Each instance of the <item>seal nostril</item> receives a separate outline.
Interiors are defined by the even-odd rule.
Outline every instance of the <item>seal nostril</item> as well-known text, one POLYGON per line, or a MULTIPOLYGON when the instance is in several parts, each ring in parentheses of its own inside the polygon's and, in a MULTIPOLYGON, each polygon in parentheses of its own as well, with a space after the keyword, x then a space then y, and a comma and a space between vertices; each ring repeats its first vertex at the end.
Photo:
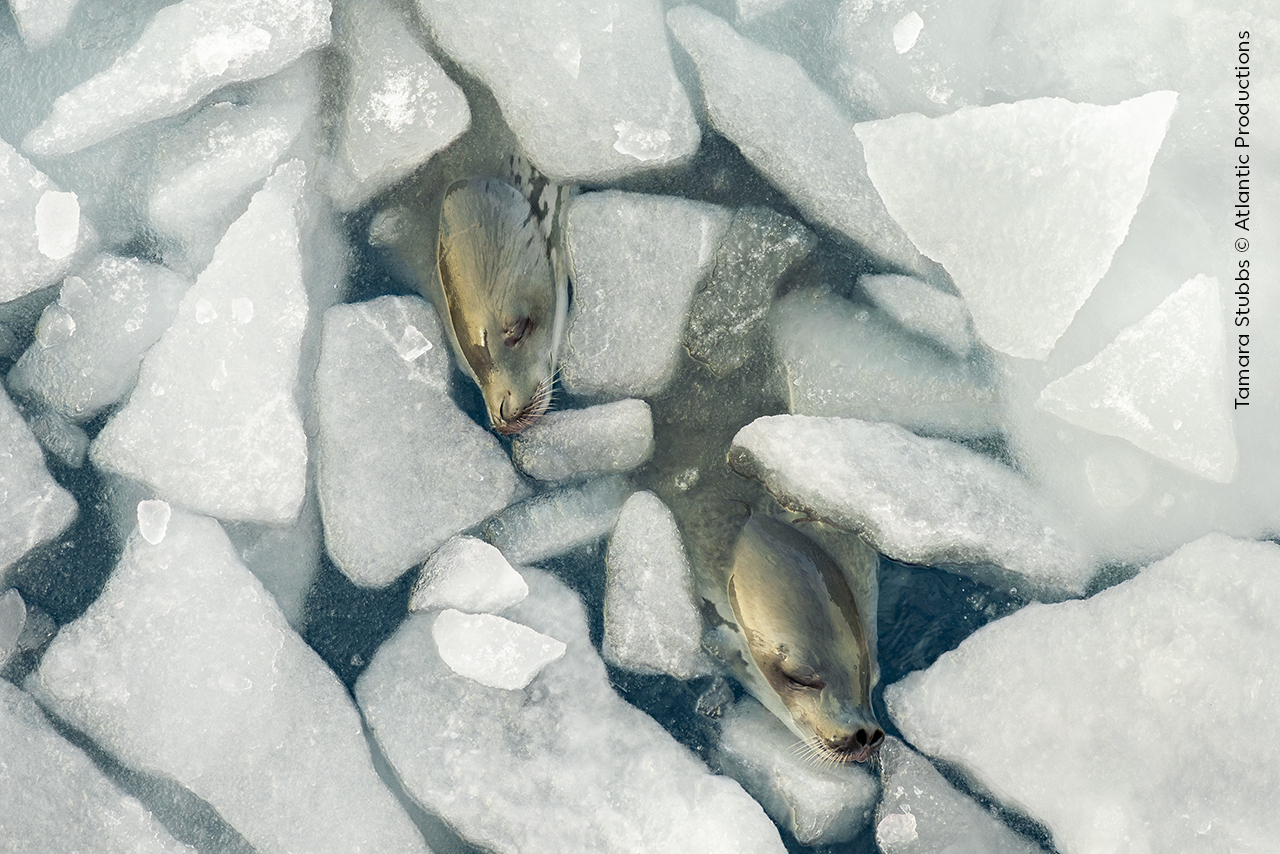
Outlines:
POLYGON ((855 734, 855 740, 859 747, 865 747, 868 743, 868 734, 866 730, 860 727, 855 734))
POLYGON ((883 741, 885 736, 884 731, 878 728, 873 731, 871 741, 871 745, 873 748, 879 746, 883 741))

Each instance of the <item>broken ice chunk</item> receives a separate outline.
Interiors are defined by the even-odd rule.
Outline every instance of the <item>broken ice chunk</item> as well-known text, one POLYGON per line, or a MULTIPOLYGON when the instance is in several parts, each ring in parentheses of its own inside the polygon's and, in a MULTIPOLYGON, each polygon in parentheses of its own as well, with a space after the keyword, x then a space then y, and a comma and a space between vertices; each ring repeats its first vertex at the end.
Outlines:
POLYGON ((1280 754, 1274 734, 1280 725, 1280 676, 1274 639, 1280 631, 1280 546, 1213 534, 1191 543, 1131 579, 1083 601, 1031 606, 983 627, 924 671, 915 672, 884 691, 888 711, 907 739, 924 753, 955 765, 981 788, 1045 824, 1058 850, 1072 854, 1120 849, 1208 854, 1238 847, 1264 849, 1280 835, 1280 815, 1271 807, 1280 797, 1280 780, 1274 773, 1280 754))
POLYGON ((16 852, 55 851, 67 852, 88 851, 104 854, 194 854, 194 849, 177 842, 135 798, 123 794, 81 749, 59 735, 32 698, 7 681, 0 679, 0 756, 4 757, 4 774, 0 776, 0 812, 4 817, 4 850, 16 852))
POLYGON ((0 388, 0 502, 0 588, 6 586, 8 568, 32 548, 53 538, 66 529, 77 515, 77 505, 71 495, 54 481, 45 467, 43 454, 33 435, 4 391, 0 388))
POLYGON ((78 468, 83 465, 88 451, 90 440, 84 429, 77 425, 69 422, 59 414, 44 410, 33 413, 28 422, 33 434, 44 449, 70 468, 78 468))
POLYGON ((510 564, 497 548, 478 539, 462 536, 449 541, 436 551, 424 566, 410 598, 409 607, 411 611, 451 608, 470 613, 500 612, 517 604, 527 596, 528 588, 522 576, 510 564))
POLYGON ((866 161, 850 120, 832 98, 819 89, 795 61, 742 38, 727 22, 696 6, 681 6, 666 13, 669 27, 696 66, 711 125, 735 144, 760 172, 783 191, 809 219, 843 233, 886 262, 913 272, 923 271, 927 263, 889 213, 868 176, 866 161))
POLYGON ((641 672, 665 672, 679 679, 688 679, 710 672, 710 665, 701 649, 702 619, 693 597, 690 569, 674 518, 666 506, 654 494, 646 491, 633 494, 624 504, 610 538, 606 560, 607 574, 605 593, 603 655, 613 665, 641 672))
POLYGON ((304 498, 308 447, 295 397, 301 341, 309 309, 302 279, 298 212, 306 167, 298 160, 279 168, 220 242, 214 259, 182 299, 177 319, 145 356, 133 395, 96 438, 90 452, 96 465, 146 483, 168 500, 223 518, 283 524, 294 520, 304 498), (232 304, 238 297, 253 300, 257 319, 246 324, 236 320, 232 304))
POLYGON ((854 417, 862 419, 892 421, 926 432, 978 437, 996 432, 996 384, 991 370, 978 353, 964 360, 942 353, 900 330, 870 309, 817 290, 800 290, 782 299, 774 306, 769 322, 775 349, 785 369, 792 413, 808 415, 854 417))
POLYGON ((858 285, 876 305, 908 331, 929 339, 960 358, 966 357, 975 345, 968 312, 961 298, 945 293, 915 278, 895 275, 865 275, 858 278, 858 285))
POLYGON ((116 60, 111 67, 59 97, 47 119, 27 136, 22 147, 30 153, 48 157, 74 152, 146 122, 179 114, 227 83, 250 80, 273 74, 309 50, 329 43, 331 6, 328 0, 182 0, 159 11, 132 48, 116 60))
POLYGON ((75 194, 64 192, 5 141, 0 138, 0 233, 5 237, 0 243, 0 303, 7 302, 56 282, 72 267, 81 253, 97 241, 95 234, 83 218, 75 194))
POLYGON ((137 524, 140 535, 151 545, 158 545, 164 540, 172 513, 170 505, 166 502, 158 500, 144 500, 137 505, 137 524))
POLYGON ((29 50, 38 50, 59 36, 65 29, 80 0, 10 0, 10 7, 23 41, 29 50))
POLYGON ((1042 849, 1031 840, 1017 834, 972 800, 959 792, 925 759, 894 738, 888 737, 880 750, 883 795, 876 814, 876 840, 882 854, 930 854, 941 851, 970 852, 986 854, 1038 854, 1042 849))
POLYGON ((575 274, 575 297, 567 325, 563 377, 566 388, 577 395, 646 396, 658 393, 672 377, 680 357, 681 337, 696 284, 710 268, 716 250, 730 222, 731 214, 724 208, 678 198, 609 191, 577 196, 569 209, 569 247, 575 274))
POLYGON ((865 767, 857 764, 826 764, 808 759, 798 751, 797 737, 771 713, 749 696, 738 701, 724 717, 715 757, 723 773, 739 781, 776 821, 788 830, 802 845, 829 845, 848 841, 866 826, 878 794, 876 782, 865 767))
POLYGON ((242 561, 272 595, 291 625, 301 633, 306 623, 306 600, 320 566, 323 549, 323 533, 318 502, 313 489, 309 488, 297 521, 286 527, 240 522, 226 524, 226 530, 242 561))
POLYGON ((19 639, 26 623, 26 606, 17 590, 12 588, 0 595, 0 671, 2 671, 12 655, 17 651, 19 639))
POLYGON ((62 628, 28 683, 41 701, 127 767, 174 779, 205 800, 259 852, 426 851, 421 836, 376 774, 358 715, 345 688, 313 650, 289 627, 275 602, 240 561, 216 521, 174 511, 162 543, 153 546, 139 535, 132 536, 99 599, 78 619, 62 628))
POLYGON ((744 364, 751 354, 751 333, 764 321, 780 279, 791 266, 810 252, 818 239, 799 223, 765 208, 746 208, 736 212, 717 252, 713 268, 694 296, 684 337, 685 347, 693 358, 705 364, 718 377, 726 376, 744 364))
POLYGON ((339 5, 335 40, 351 63, 351 76, 338 145, 340 164, 330 178, 332 195, 343 210, 356 208, 409 173, 465 131, 470 123, 470 112, 464 94, 410 32, 400 10, 387 0, 367 0, 355 5, 339 5))
POLYGON ((952 442, 918 437, 893 424, 875 424, 849 419, 781 415, 759 418, 736 434, 729 456, 730 465, 741 475, 759 480, 785 506, 799 508, 863 537, 885 555, 905 563, 959 565, 963 571, 987 583, 1015 587, 1028 595, 1054 599, 1083 594, 1095 567, 1078 545, 1069 524, 1017 474, 999 463, 952 442))
POLYGON ((913 10, 899 20, 893 27, 892 36, 895 51, 899 54, 903 54, 909 51, 914 47, 919 36, 924 27, 924 22, 918 13, 913 10))
POLYGON ((514 564, 525 565, 568 552, 576 547, 602 538, 612 529, 628 491, 625 481, 619 476, 599 478, 536 496, 507 508, 484 525, 484 536, 514 564))
POLYGON ((564 655, 566 644, 522 625, 492 614, 466 614, 449 608, 438 615, 433 624, 433 635, 442 661, 455 673, 493 688, 516 690, 525 688, 543 668, 564 655))
POLYGON ((533 426, 516 436, 512 448, 513 460, 518 468, 537 480, 556 481, 590 473, 626 472, 646 462, 652 455, 654 447, 652 417, 648 404, 641 400, 628 399, 583 409, 552 411, 537 421, 533 426))
POLYGON ((687 97, 674 72, 658 0, 636 0, 607 6, 580 0, 533 6, 519 0, 418 0, 417 5, 436 42, 452 59, 489 88, 529 159, 554 182, 605 181, 684 161, 698 148, 700 134, 687 97))
POLYGON ((710 773, 699 759, 672 739, 657 723, 620 698, 610 686, 605 668, 591 644, 585 614, 578 596, 545 572, 526 570, 530 594, 508 616, 565 644, 564 656, 548 665, 524 692, 491 688, 456 674, 442 661, 433 636, 434 615, 412 613, 378 652, 356 684, 356 696, 373 735, 415 801, 440 817, 472 845, 503 854, 539 851, 589 854, 664 854, 681 851, 715 854, 783 854, 777 829, 734 781, 710 773))
POLYGON ((37 328, 36 342, 24 353, 7 377, 14 393, 30 398, 71 421, 84 422, 124 396, 134 383, 143 356, 175 319, 181 300, 191 283, 159 265, 103 254, 93 265, 64 281, 57 302, 47 307, 37 328))
POLYGON ((1037 406, 1081 427, 1128 440, 1141 449, 1209 480, 1226 483, 1234 477, 1238 455, 1231 412, 1232 389, 1227 360, 1226 331, 1218 280, 1202 275, 1185 283, 1142 320, 1124 330, 1092 360, 1049 384, 1041 393, 1037 406))
POLYGON ((325 313, 315 386, 319 425, 317 483, 328 549, 337 564, 357 585, 384 586, 424 559, 449 538, 504 507, 515 495, 518 477, 496 438, 461 412, 449 397, 450 350, 436 315, 425 301, 410 297, 385 297, 366 303, 336 306, 325 313), (435 345, 406 361, 401 345, 410 327, 435 345))
POLYGON ((1160 147, 1177 98, 1174 92, 1156 92, 1110 107, 1076 104, 1059 99, 1039 99, 982 107, 967 107, 937 119, 913 114, 857 125, 856 134, 865 150, 868 173, 889 210, 922 252, 945 266, 968 304, 979 336, 994 349, 1023 358, 1045 359, 1109 266, 1144 193, 1151 164, 1160 147))

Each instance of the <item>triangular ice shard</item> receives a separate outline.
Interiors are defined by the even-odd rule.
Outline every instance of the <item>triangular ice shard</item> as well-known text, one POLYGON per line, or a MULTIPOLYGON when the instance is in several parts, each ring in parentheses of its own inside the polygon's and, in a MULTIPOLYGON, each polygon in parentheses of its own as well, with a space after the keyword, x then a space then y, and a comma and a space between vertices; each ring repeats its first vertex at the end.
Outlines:
POLYGON ((1045 358, 1108 268, 1145 191, 1151 164, 1162 142, 1177 94, 1162 90, 1108 108, 1047 98, 961 110, 936 119, 913 114, 856 125, 855 132, 865 151, 869 175, 889 211, 920 250, 946 267, 967 302, 979 335, 994 349, 1022 358, 1045 358))
POLYGON ((1083 428, 1128 440, 1137 447, 1190 472, 1217 482, 1229 482, 1235 476, 1237 449, 1231 415, 1231 397, 1223 316, 1218 281, 1202 274, 1184 284, 1141 321, 1125 329, 1092 360, 1046 386, 1036 406, 1083 428))

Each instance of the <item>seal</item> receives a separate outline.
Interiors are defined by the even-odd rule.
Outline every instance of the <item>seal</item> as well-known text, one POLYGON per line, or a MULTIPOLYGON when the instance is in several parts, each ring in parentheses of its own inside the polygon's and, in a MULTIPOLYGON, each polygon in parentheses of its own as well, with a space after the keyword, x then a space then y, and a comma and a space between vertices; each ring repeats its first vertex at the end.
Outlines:
POLYGON ((501 434, 515 434, 532 424, 550 405, 558 352, 567 313, 567 278, 559 269, 559 248, 541 226, 544 217, 555 215, 548 209, 540 218, 523 191, 512 184, 496 178, 475 178, 453 182, 441 196, 433 282, 437 307, 461 367, 480 387, 493 430, 501 434))

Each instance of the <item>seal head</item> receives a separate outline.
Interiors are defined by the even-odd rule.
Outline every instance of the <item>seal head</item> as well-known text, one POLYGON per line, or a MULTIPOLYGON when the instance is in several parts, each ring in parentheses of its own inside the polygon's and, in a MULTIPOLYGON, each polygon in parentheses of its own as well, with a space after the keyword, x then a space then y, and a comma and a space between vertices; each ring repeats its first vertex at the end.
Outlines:
POLYGON ((813 755, 832 762, 864 762, 871 758, 885 737, 871 707, 871 690, 875 680, 874 647, 845 573, 825 549, 791 525, 767 516, 752 515, 737 538, 727 585, 728 600, 747 649, 735 668, 751 692, 803 739, 813 755))
POLYGON ((519 432, 543 414, 550 404, 557 352, 566 308, 553 253, 525 194, 507 182, 492 177, 456 181, 446 189, 441 200, 435 263, 445 310, 441 312, 461 366, 480 386, 492 428, 501 435, 519 432))

